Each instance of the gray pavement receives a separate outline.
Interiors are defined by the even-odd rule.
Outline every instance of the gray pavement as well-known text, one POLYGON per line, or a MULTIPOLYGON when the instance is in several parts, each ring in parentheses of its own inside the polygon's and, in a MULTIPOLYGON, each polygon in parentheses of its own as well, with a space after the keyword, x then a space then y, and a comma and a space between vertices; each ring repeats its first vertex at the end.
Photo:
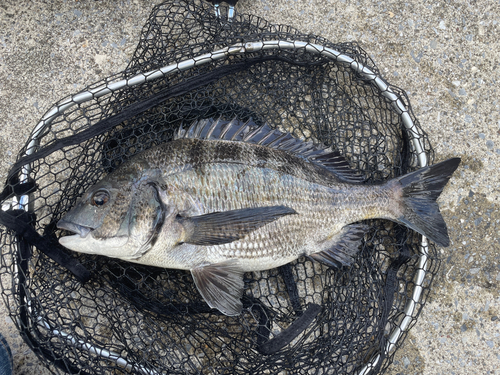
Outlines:
MULTIPOLYGON (((436 161, 461 155, 463 162, 440 199, 442 210, 449 227, 451 247, 440 250, 444 261, 428 302, 416 325, 412 328, 404 345, 398 352, 388 374, 500 374, 500 185, 499 180, 500 158, 500 2, 490 0, 405 1, 333 0, 240 0, 237 11, 258 15, 273 23, 291 25, 302 31, 317 34, 333 41, 357 41, 371 56, 387 81, 407 91, 415 113, 436 151, 436 161)), ((83 1, 57 0, 51 1, 1 0, 0 8, 0 181, 4 181, 9 168, 32 128, 54 102, 124 68, 135 48, 140 31, 156 1, 83 1)), ((0 330, 12 346, 15 362, 15 374, 43 374, 48 373, 19 337, 2 301, 0 301, 0 330)))

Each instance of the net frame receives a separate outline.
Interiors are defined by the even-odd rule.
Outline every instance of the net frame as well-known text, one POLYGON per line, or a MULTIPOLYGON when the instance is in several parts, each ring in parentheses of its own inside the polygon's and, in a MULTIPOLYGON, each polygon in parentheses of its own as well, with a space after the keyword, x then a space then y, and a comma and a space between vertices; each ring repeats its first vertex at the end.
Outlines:
MULTIPOLYGON (((267 40, 232 44, 226 47, 144 73, 140 73, 124 79, 112 80, 103 85, 82 91, 59 103, 48 111, 42 118, 33 131, 25 151, 25 156, 33 155, 40 146, 40 141, 46 130, 58 116, 72 107, 102 97, 148 82, 164 79, 171 75, 236 55, 243 55, 255 52, 272 50, 278 53, 289 50, 299 51, 320 56, 352 69, 364 79, 371 82, 392 104, 404 124, 417 155, 419 168, 428 165, 428 160, 422 138, 423 136, 410 115, 411 111, 390 85, 372 69, 348 55, 322 45, 298 40, 267 40)), ((406 331, 415 321, 416 306, 421 302, 424 286, 427 280, 429 245, 425 237, 421 236, 420 240, 418 265, 413 280, 414 286, 412 295, 404 309, 404 316, 398 326, 389 333, 385 348, 385 353, 373 355, 368 362, 357 374, 371 374, 378 367, 381 359, 391 354, 406 331)), ((140 365, 132 364, 119 354, 83 341, 76 339, 66 332, 53 330, 54 335, 63 338, 73 345, 80 347, 92 353, 106 358, 115 362, 126 369, 146 374, 157 373, 140 365)), ((18 201, 14 198, 11 208, 28 211, 33 210, 29 194, 22 194, 18 201)), ((31 163, 23 164, 20 176, 20 184, 28 183, 32 172, 31 163)), ((50 330, 54 328, 40 316, 40 323, 50 330)), ((16 246, 21 246, 20 241, 16 246)))

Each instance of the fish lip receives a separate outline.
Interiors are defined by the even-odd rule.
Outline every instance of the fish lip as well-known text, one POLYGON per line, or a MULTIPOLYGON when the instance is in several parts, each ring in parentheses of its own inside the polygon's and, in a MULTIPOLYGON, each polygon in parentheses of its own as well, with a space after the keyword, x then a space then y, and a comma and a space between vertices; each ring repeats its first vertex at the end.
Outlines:
POLYGON ((57 228, 69 231, 76 234, 79 234, 81 238, 85 238, 93 229, 93 228, 88 227, 70 222, 62 219, 63 220, 59 220, 57 224, 57 228))

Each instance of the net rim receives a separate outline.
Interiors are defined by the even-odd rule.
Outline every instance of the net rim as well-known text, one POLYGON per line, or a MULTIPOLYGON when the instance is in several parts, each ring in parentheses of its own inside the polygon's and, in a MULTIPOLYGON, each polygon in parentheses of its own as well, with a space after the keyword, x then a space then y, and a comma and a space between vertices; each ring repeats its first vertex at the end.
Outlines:
MULTIPOLYGON (((139 73, 132 77, 106 83, 95 88, 81 91, 63 100, 48 110, 31 133, 29 143, 24 156, 31 155, 40 143, 40 136, 51 123, 66 110, 74 106, 115 92, 122 89, 135 86, 158 79, 215 61, 225 59, 233 55, 240 55, 268 50, 300 50, 325 57, 330 60, 349 67, 363 78, 374 84, 383 96, 388 99, 396 112, 400 116, 417 154, 417 161, 420 169, 428 165, 428 159, 424 149, 418 129, 412 119, 407 108, 401 99, 384 80, 369 68, 351 57, 336 50, 322 45, 303 41, 277 40, 261 42, 250 42, 233 44, 229 46, 144 73, 139 73)), ((414 319, 413 315, 422 295, 424 289, 423 284, 427 274, 428 258, 428 243, 425 236, 420 235, 420 241, 418 267, 414 277, 415 286, 410 299, 404 309, 404 317, 399 325, 387 335, 384 357, 389 354, 396 348, 396 344, 414 319)), ((88 350, 114 361, 128 361, 116 354, 100 348, 96 348, 89 343, 79 342, 80 345, 88 350)), ((376 353, 358 373, 358 375, 367 375, 375 368, 382 357, 381 353, 376 353)), ((28 194, 20 196, 18 203, 13 202, 13 207, 29 211, 30 196, 28 194)), ((21 184, 27 182, 32 168, 27 164, 21 168, 20 179, 21 184)), ((129 363, 125 366, 131 366, 137 370, 142 371, 137 365, 129 363)), ((70 334, 58 331, 57 334, 65 337, 70 334)))

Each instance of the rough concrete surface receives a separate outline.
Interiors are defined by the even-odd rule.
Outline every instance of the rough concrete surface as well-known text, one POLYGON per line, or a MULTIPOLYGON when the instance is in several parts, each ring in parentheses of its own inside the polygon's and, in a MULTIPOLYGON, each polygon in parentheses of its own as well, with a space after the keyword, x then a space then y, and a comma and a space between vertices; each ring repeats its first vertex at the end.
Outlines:
MULTIPOLYGON (((382 1, 360 0, 239 0, 237 11, 258 15, 273 23, 291 25, 302 31, 320 35, 332 41, 356 41, 369 53, 387 81, 406 90, 416 115, 435 149, 437 161, 453 156, 462 156, 462 164, 439 200, 449 228, 452 242, 450 248, 442 249, 443 265, 435 281, 429 302, 396 357, 388 374, 500 374, 500 188, 499 180, 500 158, 500 41, 500 2, 490 0, 382 1)), ((15 160, 18 151, 37 122, 54 102, 124 68, 134 50, 140 31, 153 5, 160 1, 88 1, 57 0, 51 1, 1 0, 0 8, 0 180, 4 181, 9 167, 15 160)), ((15 374, 48 373, 19 337, 2 301, 0 301, 0 331, 9 341, 14 353, 15 374)))

